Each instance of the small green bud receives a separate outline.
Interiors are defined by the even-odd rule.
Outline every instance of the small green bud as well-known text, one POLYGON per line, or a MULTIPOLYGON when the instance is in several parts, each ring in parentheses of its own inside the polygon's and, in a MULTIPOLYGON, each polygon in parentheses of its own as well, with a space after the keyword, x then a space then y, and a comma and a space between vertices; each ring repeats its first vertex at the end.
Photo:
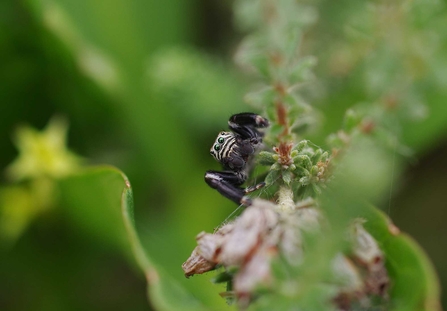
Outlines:
POLYGON ((258 155, 258 160, 259 164, 264 165, 271 165, 277 162, 274 158, 275 154, 271 153, 272 152, 261 151, 258 155))
POLYGON ((323 150, 319 148, 320 149, 317 149, 312 157, 312 162, 315 163, 316 163, 321 160, 320 159, 323 153, 323 150))
POLYGON ((296 166, 295 170, 294 168, 294 173, 299 176, 306 176, 310 175, 310 172, 306 169, 300 166, 296 166))
POLYGON ((307 155, 298 155, 297 157, 293 158, 293 162, 304 167, 305 168, 310 169, 312 165, 312 163, 310 159, 307 155))
POLYGON ((318 166, 314 165, 314 167, 313 165, 310 172, 312 176, 316 176, 317 175, 319 170, 318 166))
POLYGON ((307 140, 304 140, 300 141, 295 149, 299 152, 300 152, 308 145, 308 141, 307 140))
POLYGON ((322 162, 328 161, 326 160, 329 158, 329 154, 327 151, 323 153, 320 159, 321 163, 322 162))
POLYGON ((306 168, 310 169, 312 165, 311 159, 307 155, 303 155, 299 157, 301 157, 302 164, 303 163, 306 168))

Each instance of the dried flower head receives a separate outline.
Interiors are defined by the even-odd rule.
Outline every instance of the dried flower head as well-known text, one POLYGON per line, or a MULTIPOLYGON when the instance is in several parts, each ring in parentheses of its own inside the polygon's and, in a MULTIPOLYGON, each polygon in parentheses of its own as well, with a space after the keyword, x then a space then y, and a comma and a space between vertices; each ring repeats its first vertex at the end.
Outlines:
MULTIPOLYGON (((223 267, 226 273, 230 271, 232 286, 232 291, 225 293, 226 297, 233 295, 237 300, 240 306, 245 307, 257 296, 257 292, 261 288, 272 291, 287 290, 274 287, 279 283, 277 277, 272 270, 272 265, 275 261, 282 260, 293 269, 299 269, 304 261, 305 251, 303 235, 320 233, 324 220, 321 213, 312 199, 305 200, 286 209, 282 205, 259 199, 254 199, 252 205, 245 210, 239 218, 222 226, 214 233, 207 233, 201 232, 197 237, 197 246, 182 267, 186 277, 223 267)), ((349 232, 352 243, 352 252, 351 257, 340 252, 333 258, 331 269, 338 284, 333 297, 335 303, 342 309, 356 299, 368 303, 367 295, 371 294, 383 296, 389 280, 384 265, 383 255, 374 239, 362 226, 362 221, 356 220, 349 232)), ((300 279, 290 278, 288 290, 300 291, 300 279)))

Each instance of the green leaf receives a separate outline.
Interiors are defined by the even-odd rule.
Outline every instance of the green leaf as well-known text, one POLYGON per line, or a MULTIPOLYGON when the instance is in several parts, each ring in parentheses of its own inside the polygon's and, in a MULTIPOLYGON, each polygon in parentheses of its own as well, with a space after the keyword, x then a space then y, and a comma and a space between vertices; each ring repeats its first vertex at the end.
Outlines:
POLYGON ((313 56, 309 56, 301 58, 296 64, 295 64, 289 68, 289 74, 291 84, 309 80, 312 75, 311 69, 316 65, 317 61, 317 59, 313 56))
POLYGON ((285 184, 286 183, 288 186, 291 183, 292 179, 293 176, 291 171, 289 170, 283 170, 282 173, 282 178, 285 184))
MULTIPOLYGON (((276 158, 275 160, 275 154, 270 152, 265 151, 261 151, 258 155, 257 157, 259 164, 264 165, 271 165, 277 162, 277 160, 276 158)), ((276 157, 277 159, 277 155, 276 157)))
POLYGON ((274 184, 281 176, 281 171, 279 170, 270 170, 264 181, 266 183, 266 187, 267 186, 274 184))
POLYGON ((386 266, 391 279, 390 298, 391 311, 436 311, 441 310, 439 282, 436 273, 432 264, 423 250, 413 239, 406 234, 399 231, 399 230, 384 213, 370 205, 365 205, 359 208, 359 216, 368 220, 364 225, 365 229, 378 241, 382 250, 385 254, 386 266))
POLYGON ((236 55, 236 62, 245 67, 257 73, 264 78, 267 79, 271 76, 271 70, 269 60, 267 54, 259 51, 264 51, 266 44, 264 36, 254 35, 247 38, 243 41, 237 54, 236 55))
POLYGON ((81 229, 79 234, 86 234, 89 239, 95 238, 102 240, 106 246, 119 247, 127 255, 132 256, 139 268, 143 271, 148 283, 148 296, 152 305, 158 310, 208 310, 204 306, 182 287, 166 272, 150 258, 142 246, 135 225, 132 188, 129 181, 125 175, 117 169, 112 167, 99 167, 85 170, 81 173, 63 180, 60 184, 60 188, 65 209, 72 221, 81 229))
POLYGON ((417 244, 409 237, 398 230, 382 212, 364 203, 366 201, 373 201, 387 190, 383 186, 387 173, 398 168, 392 165, 391 155, 370 142, 369 138, 363 137, 362 140, 353 141, 350 149, 338 166, 337 178, 325 191, 321 205, 335 233, 332 237, 334 244, 343 242, 343 233, 351 220, 358 218, 363 218, 367 220, 364 227, 376 240, 385 256, 385 262, 390 278, 390 311, 435 311, 440 310, 439 301, 439 287, 436 274, 427 256, 417 244))

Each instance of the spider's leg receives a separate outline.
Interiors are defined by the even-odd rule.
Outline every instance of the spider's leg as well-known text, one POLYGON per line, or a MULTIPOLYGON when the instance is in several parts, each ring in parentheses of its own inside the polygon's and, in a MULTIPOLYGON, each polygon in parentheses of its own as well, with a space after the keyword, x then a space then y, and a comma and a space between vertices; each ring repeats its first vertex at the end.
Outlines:
POLYGON ((259 115, 252 113, 240 113, 231 116, 228 122, 230 129, 240 135, 244 139, 262 139, 263 134, 256 129, 270 126, 268 120, 259 115))
POLYGON ((245 193, 247 194, 253 192, 262 188, 267 184, 264 182, 260 182, 262 183, 259 183, 255 185, 245 188, 245 193))
POLYGON ((245 196, 246 192, 243 188, 237 187, 244 181, 243 179, 241 183, 241 179, 236 172, 227 172, 207 171, 205 175, 205 180, 209 186, 217 190, 221 194, 227 198, 238 204, 241 204, 247 206, 251 205, 251 200, 245 196))
POLYGON ((241 113, 232 115, 229 120, 229 123, 236 124, 242 126, 252 126, 257 128, 261 128, 268 127, 269 123, 267 119, 257 114, 253 113, 245 112, 246 113, 241 113))

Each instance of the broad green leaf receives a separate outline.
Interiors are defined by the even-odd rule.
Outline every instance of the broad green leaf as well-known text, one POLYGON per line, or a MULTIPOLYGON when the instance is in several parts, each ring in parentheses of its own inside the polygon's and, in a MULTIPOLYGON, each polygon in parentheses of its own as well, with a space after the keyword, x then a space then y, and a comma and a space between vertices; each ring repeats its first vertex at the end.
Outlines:
POLYGON ((436 311, 441 310, 439 282, 435 271, 430 261, 425 253, 417 243, 409 236, 398 229, 383 212, 369 205, 365 205, 359 208, 359 216, 368 220, 364 225, 366 229, 370 232, 379 243, 385 255, 386 264, 391 280, 390 296, 391 304, 391 310, 396 311, 436 311))
POLYGON ((142 246, 135 225, 132 188, 129 181, 125 175, 117 169, 112 167, 99 167, 86 170, 79 174, 68 178, 61 182, 60 187, 65 210, 70 217, 80 229, 80 234, 87 234, 88 238, 94 238, 102 240, 104 244, 121 249, 128 255, 134 257, 137 265, 143 271, 148 283, 148 294, 151 304, 158 310, 208 310, 204 306, 182 287, 167 273, 150 258, 142 246))
POLYGON ((368 138, 360 138, 353 141, 349 151, 338 165, 338 179, 331 184, 328 191, 324 194, 322 207, 335 233, 334 242, 341 242, 347 226, 352 219, 363 218, 367 220, 363 227, 376 239, 385 255, 386 268, 388 269, 390 280, 390 310, 401 311, 435 311, 440 310, 439 301, 439 286, 436 274, 427 256, 415 242, 408 236, 400 232, 382 212, 365 203, 367 201, 374 202, 386 192, 387 172, 392 172, 400 168, 396 165, 392 165, 391 156, 378 146, 374 146, 368 138))

